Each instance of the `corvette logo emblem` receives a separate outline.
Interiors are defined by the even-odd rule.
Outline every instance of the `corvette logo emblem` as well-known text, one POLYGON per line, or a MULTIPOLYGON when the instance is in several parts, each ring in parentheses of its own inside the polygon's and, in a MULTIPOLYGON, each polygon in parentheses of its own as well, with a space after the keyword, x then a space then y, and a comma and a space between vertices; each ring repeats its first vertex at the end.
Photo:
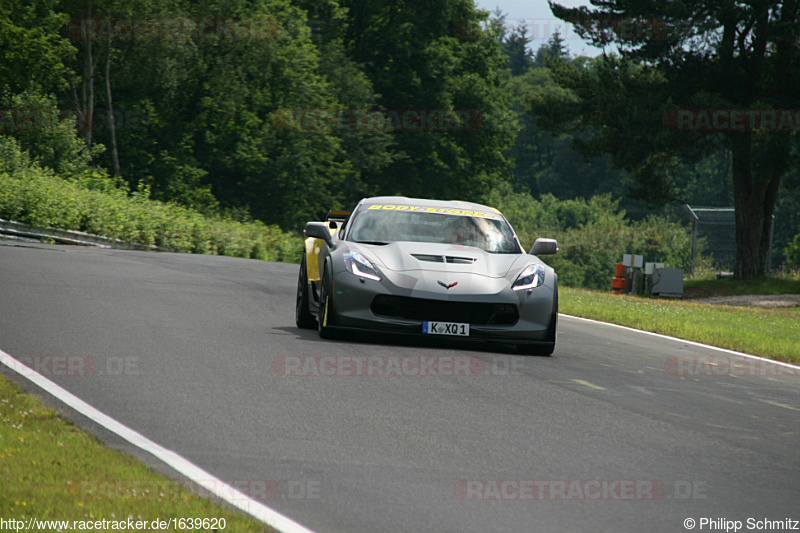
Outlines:
POLYGON ((457 285, 458 283, 459 282, 454 282, 450 284, 449 285, 441 281, 438 281, 438 284, 445 288, 445 289, 449 289, 457 285))

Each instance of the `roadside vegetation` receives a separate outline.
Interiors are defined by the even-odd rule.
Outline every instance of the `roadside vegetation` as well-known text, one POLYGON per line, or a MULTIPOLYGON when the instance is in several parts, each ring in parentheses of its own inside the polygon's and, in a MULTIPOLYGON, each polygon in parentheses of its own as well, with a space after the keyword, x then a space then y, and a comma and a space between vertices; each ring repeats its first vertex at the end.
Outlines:
MULTIPOLYGON (((612 294, 608 291, 601 291, 565 287, 560 289, 560 311, 566 314, 627 326, 751 354, 763 356, 778 360, 800 364, 800 345, 797 341, 800 336, 800 307, 766 309, 754 307, 741 307, 705 304, 684 300, 661 299, 612 294)), ((771 286, 771 282, 759 282, 747 288, 739 286, 737 294, 752 294, 765 284, 771 286)), ((719 286, 719 283, 710 283, 705 286, 719 286)))
POLYGON ((783 271, 777 274, 746 281, 731 279, 717 279, 713 271, 706 270, 693 275, 684 281, 684 298, 691 299, 729 296, 754 295, 800 294, 800 269, 792 271, 783 271))
MULTIPOLYGON (((733 206, 735 192, 770 185, 761 209, 746 213, 755 227, 775 211, 772 264, 800 268, 800 180, 794 119, 773 132, 762 129, 752 142, 735 131, 682 130, 667 119, 682 109, 798 109, 797 92, 768 90, 770 68, 780 70, 788 88, 800 74, 795 61, 798 25, 744 9, 727 12, 711 1, 692 6, 696 29, 671 33, 687 21, 655 3, 646 19, 663 21, 658 33, 631 36, 590 21, 643 16, 607 6, 586 12, 555 9, 554 16, 586 28, 585 38, 620 43, 609 56, 575 57, 556 30, 534 52, 526 25, 479 9, 469 0, 407 1, 400 6, 351 0, 209 0, 203 3, 167 0, 92 0, 12 0, 0 3, 0 49, 7 51, 0 66, 0 132, 52 176, 113 196, 113 206, 79 189, 62 190, 51 181, 37 186, 62 199, 45 212, 8 201, 20 193, 19 181, 2 183, 8 219, 16 212, 40 221, 185 251, 287 260, 274 227, 296 236, 307 220, 319 220, 330 209, 350 209, 361 197, 392 194, 483 202, 503 209, 523 238, 549 233, 562 240, 564 254, 555 260, 567 283, 598 288, 620 252, 647 252, 648 258, 682 268, 688 251, 682 205, 733 206), (736 61, 724 63, 728 83, 720 84, 715 58, 731 50, 715 48, 723 24, 739 24, 750 33, 737 42, 736 61), (687 35, 712 38, 709 50, 694 59, 710 68, 684 70, 669 54, 697 48, 683 42, 687 35), (746 75, 749 56, 771 66, 746 75), (733 155, 754 164, 746 173, 733 162, 733 155), (755 93, 740 86, 750 76, 757 80, 755 93), (76 194, 88 197, 77 208, 69 197, 76 194), (770 24, 751 24, 751 17, 764 16, 770 24), (651 47, 651 37, 673 44, 651 47), (143 24, 131 33, 132 20, 143 24)), ((760 266, 762 252, 746 259, 747 267, 760 266)), ((740 277, 755 277, 750 267, 740 277)))
MULTIPOLYGON (((106 447, 91 436, 64 420, 34 397, 24 393, 7 379, 0 375, 0 517, 25 521, 33 517, 40 520, 121 521, 130 518, 151 522, 155 519, 186 518, 225 519, 225 531, 259 532, 272 531, 263 524, 240 513, 224 508, 212 499, 199 496, 179 484, 153 472, 134 458, 106 447)), ((179 528, 169 527, 163 531, 186 531, 179 528)))
POLYGON ((153 246, 165 251, 211 254, 275 261, 299 261, 301 242, 299 236, 284 232, 276 225, 270 226, 258 221, 238 221, 230 217, 206 215, 187 207, 151 199, 148 188, 144 187, 132 192, 116 186, 103 170, 87 169, 69 179, 60 178, 51 169, 39 165, 11 139, 0 137, 0 217, 40 227, 51 227, 87 232, 145 246, 153 246))
MULTIPOLYGON (((103 170, 86 168, 67 179, 57 176, 53 170, 39 164, 12 139, 0 137, 0 217, 40 227, 51 227, 83 231, 168 251, 223 255, 272 261, 299 262, 301 247, 300 229, 290 232, 252 220, 239 220, 220 214, 204 214, 194 209, 172 203, 153 200, 147 186, 131 191, 120 187, 103 170)), ((588 199, 560 200, 549 193, 536 200, 528 194, 514 192, 508 185, 494 189, 488 198, 491 205, 497 207, 510 219, 527 250, 538 236, 558 239, 561 252, 550 260, 565 286, 600 288, 607 286, 611 269, 624 253, 644 253, 650 261, 661 261, 677 268, 686 268, 690 260, 690 239, 687 227, 664 216, 653 216, 637 221, 631 220, 610 195, 601 195, 588 199)))
POLYGON ((609 286, 615 264, 621 261, 623 254, 641 254, 650 262, 662 262, 673 268, 689 269, 691 261, 691 234, 687 226, 665 215, 651 215, 643 219, 632 220, 620 206, 620 201, 608 195, 597 195, 587 199, 581 198, 561 200, 550 194, 545 194, 536 199, 527 194, 514 192, 509 186, 496 188, 489 196, 490 205, 498 208, 510 221, 525 248, 529 250, 537 237, 556 238, 559 246, 559 253, 545 261, 558 272, 560 284, 564 286, 603 289, 609 286))

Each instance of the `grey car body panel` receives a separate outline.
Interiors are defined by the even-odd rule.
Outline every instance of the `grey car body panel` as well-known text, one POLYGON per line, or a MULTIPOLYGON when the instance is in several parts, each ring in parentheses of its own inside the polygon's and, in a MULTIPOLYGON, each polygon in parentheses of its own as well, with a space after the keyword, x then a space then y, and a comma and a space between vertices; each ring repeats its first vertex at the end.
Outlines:
MULTIPOLYGON (((470 325, 470 338, 517 344, 553 342, 549 337, 558 277, 552 268, 535 256, 525 253, 521 246, 519 253, 490 253, 474 247, 450 244, 422 242, 393 242, 386 244, 357 243, 347 239, 347 227, 334 236, 332 247, 325 245, 318 256, 320 273, 328 262, 332 279, 332 311, 329 324, 336 327, 422 335, 422 321, 378 315, 370 309, 376 295, 386 295, 469 304, 489 303, 515 305, 519 313, 519 319, 514 325, 470 325), (381 276, 380 280, 364 279, 347 271, 343 257, 349 251, 358 251, 373 264, 381 276), (545 281, 540 287, 524 290, 512 290, 511 286, 526 266, 539 263, 545 270, 545 281), (461 261, 475 259, 471 262, 436 262, 417 259, 414 255, 452 257, 461 261)), ((397 197, 363 199, 352 213, 358 217, 358 210, 374 204, 387 203, 398 205, 431 205, 478 211, 490 209, 478 204, 409 199, 397 197)), ((313 313, 317 310, 316 298, 309 298, 309 305, 313 313)), ((498 219, 505 220, 500 214, 492 210, 498 219)))
POLYGON ((394 242, 387 245, 364 245, 368 251, 358 249, 363 253, 367 253, 370 260, 390 270, 402 272, 415 271, 426 271, 459 272, 495 278, 504 277, 515 264, 523 261, 522 254, 493 254, 474 247, 448 244, 417 242, 394 242), (418 255, 431 256, 461 260, 473 260, 473 262, 448 262, 444 261, 440 263, 418 259, 414 254, 418 255))

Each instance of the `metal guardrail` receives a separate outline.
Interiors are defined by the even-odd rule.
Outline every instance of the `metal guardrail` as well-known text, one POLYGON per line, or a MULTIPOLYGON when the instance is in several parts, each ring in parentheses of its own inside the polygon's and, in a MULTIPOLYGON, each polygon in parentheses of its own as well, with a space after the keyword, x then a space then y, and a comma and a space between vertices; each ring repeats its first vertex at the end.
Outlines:
POLYGON ((78 245, 105 248, 156 251, 160 249, 154 245, 144 245, 125 242, 119 239, 115 239, 83 232, 48 227, 40 228, 17 222, 0 219, 0 236, 5 236, 14 239, 39 241, 46 239, 62 244, 78 245))

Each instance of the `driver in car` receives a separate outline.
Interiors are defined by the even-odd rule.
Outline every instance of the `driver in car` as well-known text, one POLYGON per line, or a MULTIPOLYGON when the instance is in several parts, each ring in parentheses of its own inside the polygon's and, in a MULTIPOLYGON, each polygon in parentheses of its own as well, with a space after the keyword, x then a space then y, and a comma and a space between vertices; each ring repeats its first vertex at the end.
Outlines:
POLYGON ((450 237, 450 243, 462 245, 479 247, 482 241, 480 233, 476 227, 465 217, 463 220, 459 220, 458 224, 453 230, 450 237))

